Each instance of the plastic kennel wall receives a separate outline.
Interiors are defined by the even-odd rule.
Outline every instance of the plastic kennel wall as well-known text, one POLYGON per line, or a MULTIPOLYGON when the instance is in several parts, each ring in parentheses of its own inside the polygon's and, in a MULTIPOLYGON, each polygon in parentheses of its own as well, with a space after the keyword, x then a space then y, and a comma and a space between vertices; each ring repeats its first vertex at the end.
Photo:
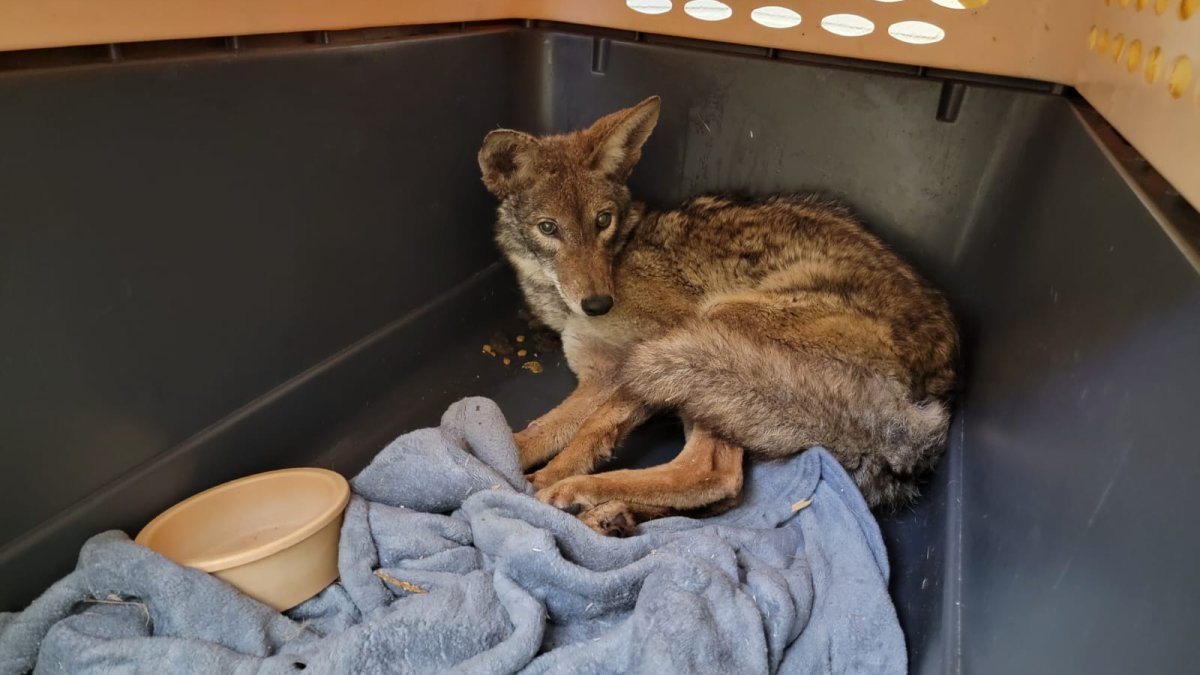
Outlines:
MULTIPOLYGON (((1200 659, 1200 583, 1197 579, 1200 442, 1191 423, 1200 409, 1200 279, 1195 266, 1200 216, 1200 10, 1192 0, 1013 0, 595 1, 292 2, 18 0, 0 8, 0 185, 0 593, 5 609, 17 609, 70 568, 81 541, 102 528, 136 530, 163 507, 202 488, 254 471, 309 463, 351 473, 395 434, 434 423, 446 404, 468 394, 492 396, 517 425, 552 406, 573 384, 566 367, 551 354, 541 374, 503 365, 479 351, 495 332, 520 332, 519 296, 489 237, 493 202, 480 184, 474 155, 485 132, 498 126, 561 132, 653 93, 664 97, 663 117, 632 180, 635 194, 663 206, 705 190, 832 190, 951 296, 965 333, 965 382, 947 455, 915 510, 883 520, 893 567, 892 588, 917 673, 1189 672, 1200 659)), ((675 447, 676 430, 663 421, 634 438, 624 464, 653 464, 675 447)))

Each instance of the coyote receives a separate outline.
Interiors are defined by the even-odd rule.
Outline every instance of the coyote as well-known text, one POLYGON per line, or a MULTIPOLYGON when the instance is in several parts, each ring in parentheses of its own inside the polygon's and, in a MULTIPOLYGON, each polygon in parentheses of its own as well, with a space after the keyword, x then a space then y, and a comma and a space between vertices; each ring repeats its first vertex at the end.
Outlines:
POLYGON ((487 134, 478 156, 485 187, 500 200, 494 236, 514 269, 532 313, 561 335, 565 355, 579 385, 561 404, 515 435, 524 471, 542 467, 529 475, 540 500, 572 513, 601 534, 629 535, 639 522, 671 514, 717 513, 738 503, 743 480, 743 453, 758 459, 782 458, 819 444, 830 450, 853 477, 871 507, 901 505, 916 495, 916 482, 940 456, 949 421, 947 402, 954 380, 959 337, 945 299, 858 223, 846 209, 815 196, 787 195, 747 203, 720 196, 700 196, 671 211, 657 212, 632 199, 626 183, 659 116, 660 98, 652 97, 635 106, 602 117, 587 129, 543 138, 504 128, 487 134), (632 429, 662 409, 679 412, 687 439, 679 456, 663 466, 590 475, 632 429))

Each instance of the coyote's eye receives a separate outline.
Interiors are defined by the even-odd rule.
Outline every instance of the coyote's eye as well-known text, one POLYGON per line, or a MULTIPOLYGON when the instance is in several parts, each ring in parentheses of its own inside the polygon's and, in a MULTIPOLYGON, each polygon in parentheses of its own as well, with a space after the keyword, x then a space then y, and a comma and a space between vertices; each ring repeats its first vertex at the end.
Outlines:
POLYGON ((611 213, 607 212, 602 212, 597 216, 596 225, 599 230, 604 230, 611 224, 612 218, 611 213))
POLYGON ((557 232, 558 228, 557 224, 555 222, 548 220, 543 220, 538 223, 538 228, 544 235, 551 236, 557 232))

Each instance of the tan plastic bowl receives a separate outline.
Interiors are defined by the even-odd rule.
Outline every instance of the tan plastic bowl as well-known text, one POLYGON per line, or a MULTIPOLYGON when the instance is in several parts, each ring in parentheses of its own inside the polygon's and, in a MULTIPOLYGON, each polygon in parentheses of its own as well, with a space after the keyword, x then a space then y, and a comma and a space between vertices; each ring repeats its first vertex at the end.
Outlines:
POLYGON ((268 472, 245 477, 211 488, 171 507, 151 521, 137 536, 135 541, 182 565, 212 573, 252 597, 280 611, 288 610, 319 592, 338 577, 337 560, 342 516, 349 499, 349 485, 341 475, 324 469, 304 468, 268 472))

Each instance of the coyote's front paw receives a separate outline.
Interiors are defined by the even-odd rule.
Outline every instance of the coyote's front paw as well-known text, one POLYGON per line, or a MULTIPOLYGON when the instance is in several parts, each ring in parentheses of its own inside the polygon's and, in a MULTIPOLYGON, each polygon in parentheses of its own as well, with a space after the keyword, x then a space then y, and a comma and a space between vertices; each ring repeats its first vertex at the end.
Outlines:
POLYGON ((535 421, 523 430, 513 434, 518 450, 520 463, 522 470, 527 471, 553 457, 561 450, 561 444, 557 442, 552 433, 535 421))
POLYGON ((540 491, 553 485, 568 476, 548 467, 546 467, 538 471, 525 475, 526 479, 534 486, 535 490, 540 491))
POLYGON ((565 451, 539 470, 525 476, 534 486, 536 490, 542 490, 571 477, 582 476, 590 471, 590 465, 576 461, 578 457, 569 451, 565 451))
POLYGON ((597 501, 590 492, 590 488, 595 479, 590 476, 573 476, 555 482, 548 487, 540 489, 536 494, 536 498, 545 503, 575 515, 593 508, 597 505, 597 501))
POLYGON ((626 537, 632 536, 636 533, 637 521, 629 506, 619 501, 607 501, 580 514, 577 518, 586 525, 598 533, 605 536, 626 537))

